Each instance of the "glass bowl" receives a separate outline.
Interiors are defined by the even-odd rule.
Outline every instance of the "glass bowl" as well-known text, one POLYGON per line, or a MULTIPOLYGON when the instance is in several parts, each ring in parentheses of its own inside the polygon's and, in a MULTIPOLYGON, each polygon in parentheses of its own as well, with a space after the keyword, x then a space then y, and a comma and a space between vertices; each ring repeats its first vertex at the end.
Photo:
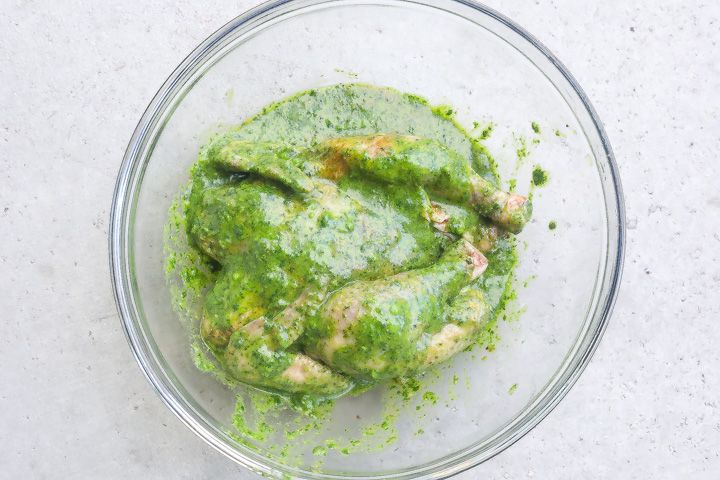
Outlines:
MULTIPOLYGON (((110 259, 115 297, 129 343, 142 369, 168 407, 192 430, 226 456, 263 475, 306 478, 444 478, 483 462, 512 444, 536 425, 561 400, 580 375, 597 346, 609 318, 620 280, 624 241, 624 210, 617 168, 603 126, 582 90, 561 63, 530 34, 493 10, 470 1, 436 0, 404 1, 387 0, 339 1, 296 0, 267 2, 229 22, 195 49, 170 76, 151 102, 132 136, 118 177, 111 214, 110 259), (185 185, 199 149, 211 135, 252 115, 265 105, 299 91, 342 82, 362 82, 422 95, 434 103, 454 106, 458 123, 470 128, 474 121, 495 127, 492 135, 484 142, 497 161, 502 178, 517 178, 519 191, 528 189, 531 170, 538 164, 550 174, 546 186, 534 189, 534 218, 519 237, 519 261, 515 282, 517 295, 510 308, 523 313, 517 320, 500 322, 498 348, 483 359, 473 354, 461 354, 435 375, 438 390, 447 387, 460 371, 472 380, 457 388, 452 400, 425 407, 422 418, 401 412, 397 421, 397 442, 380 451, 343 455, 328 454, 321 466, 310 452, 292 465, 276 459, 260 446, 249 446, 233 434, 231 422, 235 393, 195 367, 189 347, 187 330, 173 310, 163 267, 163 229, 173 197, 185 185), (540 126, 540 134, 531 130, 531 121, 540 126)), ((339 428, 377 409, 378 393, 338 401, 331 425, 339 428)))

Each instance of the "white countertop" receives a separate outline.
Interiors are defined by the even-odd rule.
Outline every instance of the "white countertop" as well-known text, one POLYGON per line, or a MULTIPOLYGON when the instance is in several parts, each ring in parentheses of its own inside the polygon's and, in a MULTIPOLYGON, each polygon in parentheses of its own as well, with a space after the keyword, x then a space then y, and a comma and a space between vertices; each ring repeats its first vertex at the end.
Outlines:
MULTIPOLYGON (((122 332, 110 290, 107 255, 108 214, 115 177, 127 142, 146 104, 173 68, 207 35, 255 2, 164 0, 155 2, 7 1, 0 10, 0 355, 0 465, 6 478, 257 478, 210 449, 167 410, 135 364, 122 332)), ((720 475, 720 105, 720 3, 700 0, 660 1, 495 0, 487 2, 528 29, 551 49, 580 81, 604 122, 619 163, 627 207, 628 237, 623 283, 612 320, 594 359, 570 394, 538 427, 504 453, 457 478, 519 479, 534 478, 716 478, 720 475)))

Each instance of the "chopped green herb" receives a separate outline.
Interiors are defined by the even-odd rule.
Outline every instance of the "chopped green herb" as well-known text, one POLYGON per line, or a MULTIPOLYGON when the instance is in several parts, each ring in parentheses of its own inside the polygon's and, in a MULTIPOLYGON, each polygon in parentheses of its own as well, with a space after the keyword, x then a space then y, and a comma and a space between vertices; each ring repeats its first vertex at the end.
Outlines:
POLYGON ((485 140, 489 138, 492 134, 494 130, 495 125, 491 122, 482 130, 479 136, 480 141, 481 140, 485 140))
POLYGON ((316 446, 312 451, 313 455, 318 456, 324 456, 327 454, 328 450, 325 446, 316 446))
POLYGON ((533 170, 532 175, 532 181, 533 185, 538 186, 542 186, 548 181, 549 177, 546 171, 545 171, 538 165, 536 165, 533 170))
POLYGON ((431 391, 426 391, 423 395, 423 400, 427 402, 429 402, 434 405, 438 402, 438 395, 431 391))

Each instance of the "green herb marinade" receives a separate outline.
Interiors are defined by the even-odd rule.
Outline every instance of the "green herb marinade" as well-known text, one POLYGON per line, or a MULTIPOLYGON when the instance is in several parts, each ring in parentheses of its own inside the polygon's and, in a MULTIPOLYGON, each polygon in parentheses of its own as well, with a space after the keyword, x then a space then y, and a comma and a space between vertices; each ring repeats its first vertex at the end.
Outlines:
MULTIPOLYGON (((208 160, 208 149, 204 148, 192 170, 190 188, 180 194, 171 209, 165 233, 166 269, 174 305, 186 324, 191 340, 193 360, 198 368, 213 375, 239 397, 232 418, 234 430, 229 433, 239 442, 253 449, 263 448, 280 461, 290 464, 301 462, 302 452, 309 452, 322 461, 327 455, 377 451, 397 441, 399 433, 393 424, 410 403, 437 404, 441 393, 427 388, 435 382, 428 373, 394 379, 385 383, 385 406, 380 417, 363 419, 364 427, 343 433, 332 439, 320 439, 332 415, 333 401, 261 390, 241 384, 227 374, 215 348, 206 344, 199 334, 199 321, 208 292, 215 292, 205 308, 234 301, 230 291, 219 297, 216 285, 226 275, 217 260, 201 252, 195 241, 213 235, 215 256, 222 258, 232 233, 226 226, 197 218, 213 209, 222 209, 241 198, 245 205, 251 203, 261 215, 251 222, 245 217, 239 223, 279 242, 293 242, 285 236, 272 237, 272 225, 279 225, 302 207, 282 196, 282 188, 271 184, 242 192, 243 185, 250 184, 245 176, 218 171, 208 160), (209 189, 217 193, 212 196, 198 194, 209 189), (198 231, 198 224, 208 232, 198 231)), ((433 107, 423 97, 363 84, 343 84, 302 92, 270 105, 224 135, 235 140, 281 143, 296 148, 311 148, 328 139, 382 133, 417 136, 438 142, 467 159, 477 173, 498 185, 499 180, 493 159, 480 141, 491 135, 492 123, 475 139, 454 120, 454 109, 448 106, 433 107)), ((411 264, 426 265, 448 242, 408 221, 409 215, 425 201, 406 188, 381 190, 377 183, 366 178, 350 177, 341 181, 342 187, 363 202, 377 207, 379 222, 403 222, 419 247, 405 246, 398 240, 398 257, 411 264), (404 257, 413 247, 422 252, 414 261, 404 257)), ((492 352, 498 340, 495 326, 508 301, 514 297, 511 281, 517 258, 514 236, 500 237, 486 255, 489 267, 476 282, 491 307, 490 316, 474 345, 492 352)), ((292 291, 292 295, 278 295, 277 305, 251 305, 277 312, 302 286, 302 279, 314 275, 314 271, 299 269, 296 274, 273 273, 273 265, 280 265, 286 260, 260 255, 255 262, 247 260, 238 265, 238 276, 244 268, 267 268, 269 273, 262 278, 266 285, 276 285, 277 292, 292 291)), ((341 232, 344 221, 349 239, 357 218, 339 216, 325 219, 341 232)), ((357 395, 374 387, 371 382, 355 386, 357 395)), ((344 270, 342 262, 327 262, 331 269, 344 270)), ((517 155, 524 158, 527 154, 524 142, 517 155)), ((456 373, 452 380, 453 386, 460 381, 456 373)), ((466 228, 459 224, 450 228, 466 228)), ((420 407, 418 415, 425 415, 420 407)))

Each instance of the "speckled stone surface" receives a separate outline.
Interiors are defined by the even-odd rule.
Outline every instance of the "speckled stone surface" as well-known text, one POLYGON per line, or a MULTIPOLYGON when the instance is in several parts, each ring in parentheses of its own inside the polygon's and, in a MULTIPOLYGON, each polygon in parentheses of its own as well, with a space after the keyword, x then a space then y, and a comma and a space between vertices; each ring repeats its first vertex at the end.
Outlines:
MULTIPOLYGON (((139 371, 127 347, 113 303, 107 265, 107 221, 114 179, 126 144, 141 113, 162 81, 193 47, 222 24, 254 3, 221 1, 87 2, 65 0, 60 2, 4 1, 0 10, 0 348, 0 478, 256 478, 218 454, 187 430, 164 406, 139 371)), ((537 478, 719 478, 720 470, 720 163, 720 4, 708 1, 492 1, 488 3, 526 27, 560 57, 585 89, 605 123, 619 163, 626 196, 628 235, 623 285, 611 323, 595 357, 577 385, 547 419, 509 450, 458 478, 516 479, 537 478)))

